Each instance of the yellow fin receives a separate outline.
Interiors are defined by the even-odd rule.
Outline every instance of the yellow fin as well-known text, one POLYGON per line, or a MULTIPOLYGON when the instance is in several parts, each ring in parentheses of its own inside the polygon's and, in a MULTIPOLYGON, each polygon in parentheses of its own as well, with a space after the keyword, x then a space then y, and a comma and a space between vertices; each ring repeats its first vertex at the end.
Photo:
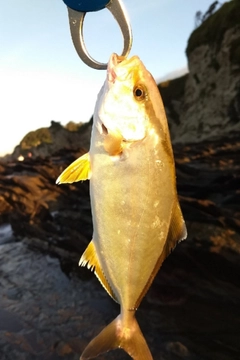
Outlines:
POLYGON ((122 149, 122 144, 123 138, 120 132, 119 131, 111 132, 109 131, 104 140, 104 147, 105 151, 109 153, 109 155, 113 156, 118 155, 122 152, 123 148, 122 149))
POLYGON ((87 268, 93 271, 102 285, 108 293, 114 300, 118 302, 118 301, 113 293, 113 292, 100 266, 99 262, 95 248, 93 241, 91 241, 85 251, 81 257, 79 261, 79 266, 86 266, 87 264, 87 268))
POLYGON ((85 180, 90 179, 91 174, 89 153, 87 153, 82 156, 69 165, 61 174, 56 181, 56 184, 69 183, 71 183, 85 180))
POLYGON ((101 331, 88 345, 85 349, 80 358, 80 360, 85 360, 94 358, 101 354, 117 348, 122 348, 125 352, 129 354, 132 359, 143 360, 153 360, 152 356, 134 314, 129 314, 127 320, 125 317, 123 320, 123 314, 121 314, 101 331))

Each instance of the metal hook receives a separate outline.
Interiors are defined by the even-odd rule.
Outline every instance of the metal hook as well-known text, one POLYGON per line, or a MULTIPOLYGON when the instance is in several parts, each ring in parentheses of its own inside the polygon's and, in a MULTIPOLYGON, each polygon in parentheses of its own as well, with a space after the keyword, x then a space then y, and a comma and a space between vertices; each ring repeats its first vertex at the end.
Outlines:
MULTIPOLYGON (((102 63, 97 61, 90 56, 86 48, 83 35, 83 25, 86 12, 80 12, 68 7, 68 11, 70 28, 72 40, 76 50, 81 60, 89 66, 95 69, 107 69, 107 63, 102 63)), ((131 50, 132 42, 132 33, 130 23, 127 16, 126 12, 122 5, 121 0, 110 0, 106 7, 113 15, 120 27, 123 36, 124 42, 124 47, 121 56, 127 56, 131 50)))

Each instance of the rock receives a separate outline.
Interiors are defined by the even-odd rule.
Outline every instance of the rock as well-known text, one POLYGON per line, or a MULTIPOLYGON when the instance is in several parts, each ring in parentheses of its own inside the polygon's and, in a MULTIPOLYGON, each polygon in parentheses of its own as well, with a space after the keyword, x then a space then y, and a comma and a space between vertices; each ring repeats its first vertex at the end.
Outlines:
MULTIPOLYGON (((26 239, 13 245, 7 244, 0 246, 0 320, 0 359, 16 358, 34 360, 40 357, 46 359, 62 359, 77 360, 88 341, 118 314, 119 308, 108 296, 95 277, 81 280, 77 275, 85 269, 78 269, 78 273, 72 268, 67 277, 61 270, 59 260, 30 249, 31 239, 26 239)), ((211 252, 199 242, 195 243, 190 241, 178 246, 165 262, 148 293, 144 299, 137 313, 138 320, 155 359, 173 359, 186 358, 192 360, 207 359, 206 354, 214 354, 215 358, 226 359, 236 359, 240 350, 238 338, 240 293, 239 288, 239 267, 238 256, 229 261, 220 254, 211 252), (175 301, 180 296, 182 301, 175 301)), ((99 359, 129 359, 123 351, 115 350, 107 355, 99 356, 99 359)))
MULTIPOLYGON (((0 246, 0 271, 1 275, 0 282, 1 289, 0 296, 0 354, 1 360, 14 359, 34 360, 39 358, 52 360, 59 359, 79 360, 79 356, 92 334, 92 328, 99 329, 109 321, 111 316, 115 316, 116 309, 113 303, 94 278, 90 282, 82 281, 73 274, 69 277, 63 274, 58 260, 37 252, 30 251, 22 241, 13 246, 9 244, 0 246), (97 298, 101 307, 94 309, 91 302, 93 298, 97 298), (105 319, 106 312, 101 313, 101 308, 108 308, 108 315, 105 319)), ((111 355, 110 359, 121 359, 121 357, 111 355)))
POLYGON ((3 224, 1 225, 0 226, 0 245, 7 243, 14 242, 16 241, 15 236, 14 238, 12 228, 10 224, 3 224))
POLYGON ((30 157, 36 158, 37 157, 47 157, 57 153, 59 151, 65 150, 66 151, 78 151, 79 153, 80 148, 79 144, 81 143, 82 149, 88 149, 90 142, 90 137, 92 126, 92 119, 87 123, 81 124, 76 124, 72 122, 63 127, 60 123, 51 120, 51 126, 48 128, 41 128, 36 130, 29 133, 23 138, 18 146, 16 146, 12 154, 5 157, 5 160, 13 160, 22 159, 30 157))
POLYGON ((72 161, 82 153, 78 151, 69 153, 65 151, 60 159, 58 153, 54 157, 42 159, 28 158, 21 162, 13 162, 3 163, 0 174, 0 196, 3 205, 0 214, 0 219, 2 223, 10 223, 15 236, 20 237, 28 236, 41 239, 43 248, 46 249, 46 243, 53 248, 57 243, 64 249, 73 249, 82 253, 92 235, 92 229, 90 203, 88 189, 88 183, 58 186, 55 182, 58 176, 65 167, 72 161))
MULTIPOLYGON (((61 171, 79 155, 75 152, 64 151, 46 159, 27 159, 22 162, 3 163, 0 169, 0 195, 8 206, 3 207, 1 219, 8 219, 18 242, 0 245, 0 360, 19 358, 24 360, 51 359, 77 359, 89 340, 118 314, 119 308, 109 297, 89 270, 78 267, 78 260, 92 236, 92 223, 87 182, 68 185, 56 186, 55 180, 61 171)), ((239 132, 221 139, 183 145, 179 144, 174 146, 179 196, 188 231, 188 239, 181 243, 165 261, 137 312, 139 323, 155 359, 176 360, 183 357, 192 360, 216 358, 222 360, 237 359, 240 351, 238 335, 240 312, 240 285, 239 274, 240 232, 239 221, 240 207, 239 196, 240 168, 239 164, 240 142, 239 132)), ((98 359, 129 359, 125 352, 116 350, 98 359)), ((4 227, 9 230, 9 226, 4 223, 4 227)))
POLYGON ((181 342, 177 341, 176 342, 172 342, 168 343, 167 344, 166 348, 168 352, 173 354, 179 356, 179 358, 181 358, 185 359, 189 356, 189 352, 186 346, 184 346, 181 342))
MULTIPOLYGON (((240 232, 240 164, 239 99, 239 64, 232 61, 232 55, 237 56, 239 27, 222 28, 223 21, 219 32, 211 37, 211 43, 201 34, 207 34, 213 23, 217 24, 223 13, 238 19, 239 13, 230 11, 240 2, 233 0, 209 17, 195 33, 188 48, 190 74, 160 86, 170 123, 174 146, 179 198, 188 230, 187 240, 181 243, 164 262, 154 281, 137 312, 136 316, 155 360, 203 359, 234 360, 239 358, 240 280, 239 276, 240 232)), ((79 359, 79 355, 90 340, 119 313, 119 308, 108 296, 92 273, 84 268, 78 268, 78 260, 93 235, 88 182, 57 186, 55 180, 65 167, 84 153, 89 140, 91 123, 87 125, 81 136, 85 136, 83 142, 79 142, 78 134, 73 135, 75 141, 71 141, 70 130, 63 130, 60 124, 52 123, 51 134, 56 140, 57 145, 45 142, 30 149, 33 157, 27 157, 21 162, 16 160, 23 148, 16 149, 13 157, 0 162, 0 359, 38 360, 79 359), (59 146, 64 142, 64 150, 59 146)), ((108 359, 122 360, 130 358, 122 351, 118 350, 98 357, 99 360, 108 359)), ((71 131, 76 129, 71 123, 71 131)))
POLYGON ((171 135, 173 142, 180 143, 198 142, 209 138, 225 136, 229 134, 240 130, 240 45, 240 3, 236 0, 224 3, 220 9, 206 19, 191 35, 188 42, 187 51, 189 74, 185 75, 181 78, 159 84, 159 89, 161 93, 168 117, 171 135))

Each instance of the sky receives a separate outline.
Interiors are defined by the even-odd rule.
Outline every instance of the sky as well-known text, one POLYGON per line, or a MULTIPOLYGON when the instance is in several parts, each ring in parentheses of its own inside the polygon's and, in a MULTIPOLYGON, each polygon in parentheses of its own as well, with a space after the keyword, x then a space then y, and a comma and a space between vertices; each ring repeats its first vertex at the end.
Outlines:
MULTIPOLYGON (((84 64, 78 56, 72 43, 68 21, 67 9, 62 0, 40 0, 36 1, 22 0, 0 0, 0 156, 10 153, 28 132, 43 127, 49 127, 52 120, 57 121, 64 125, 70 121, 81 122, 88 121, 93 113, 97 95, 105 79, 106 71, 93 69, 84 64)), ((138 55, 156 80, 172 77, 187 71, 187 59, 185 53, 188 39, 195 26, 195 15, 197 11, 206 12, 214 0, 122 0, 126 9, 131 23, 133 34, 133 45, 130 55, 138 55)), ((105 9, 100 11, 86 14, 84 23, 84 37, 87 48, 92 57, 101 62, 107 62, 112 52, 121 53, 123 42, 120 29, 109 11, 105 9)))

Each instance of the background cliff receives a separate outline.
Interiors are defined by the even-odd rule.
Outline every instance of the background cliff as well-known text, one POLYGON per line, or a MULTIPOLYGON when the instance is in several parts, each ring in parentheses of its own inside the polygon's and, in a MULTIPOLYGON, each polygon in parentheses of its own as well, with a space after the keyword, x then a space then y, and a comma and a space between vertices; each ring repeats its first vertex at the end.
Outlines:
MULTIPOLYGON (((203 16, 203 22, 194 30, 189 39, 186 50, 188 61, 189 73, 176 79, 162 82, 158 86, 163 99, 169 123, 170 130, 173 143, 183 143, 198 142, 205 139, 226 136, 240 130, 240 0, 233 0, 225 3, 214 13, 203 16)), ((83 125, 70 123, 64 127, 53 121, 49 129, 39 129, 28 134, 15 149, 12 157, 16 159, 21 155, 26 156, 29 152, 34 156, 43 156, 50 155, 62 148, 75 150, 80 146, 88 150, 92 121, 83 125)))
POLYGON ((173 142, 182 142, 186 143, 200 141, 207 138, 226 136, 228 134, 240 130, 240 0, 233 0, 226 3, 217 11, 206 19, 198 28, 194 30, 189 39, 186 51, 188 59, 189 74, 177 79, 159 84, 159 89, 162 95, 168 117, 173 142))
POLYGON ((89 148, 89 144, 91 132, 92 119, 87 123, 81 123, 77 124, 71 121, 67 125, 63 126, 58 122, 52 120, 49 128, 41 128, 30 132, 21 140, 20 144, 16 146, 12 154, 5 157, 5 160, 11 159, 16 160, 22 160, 27 157, 32 157, 34 158, 39 156, 43 158, 54 154, 61 150, 65 149, 67 151, 71 150, 76 151, 89 148))

